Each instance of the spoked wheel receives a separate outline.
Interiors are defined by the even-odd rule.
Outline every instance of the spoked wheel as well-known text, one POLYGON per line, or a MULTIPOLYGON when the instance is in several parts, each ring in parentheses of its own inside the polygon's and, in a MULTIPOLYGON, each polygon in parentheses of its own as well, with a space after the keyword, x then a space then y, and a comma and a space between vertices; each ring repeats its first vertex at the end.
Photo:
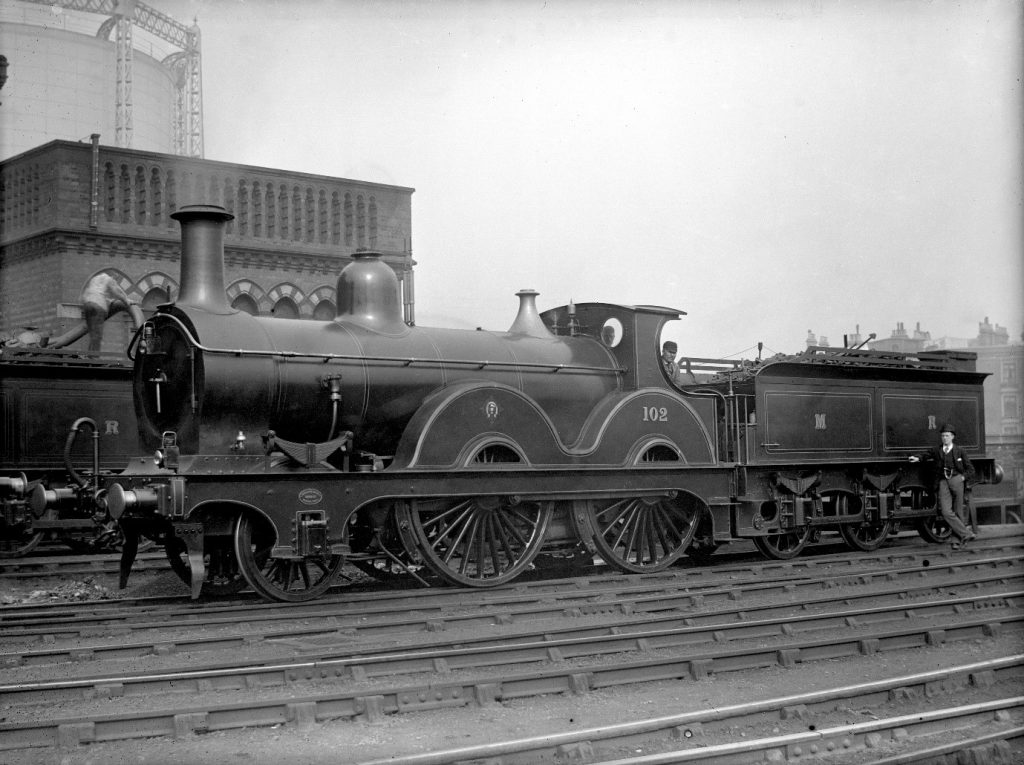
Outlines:
POLYGON ((952 535, 952 529, 948 524, 939 514, 934 517, 919 519, 916 524, 916 528, 919 534, 922 538, 930 543, 940 544, 949 540, 952 535))
POLYGON ((852 549, 863 551, 872 551, 881 547, 894 530, 891 522, 879 522, 863 521, 844 523, 844 518, 861 513, 863 505, 859 497, 843 492, 830 492, 823 497, 834 505, 832 509, 836 520, 840 522, 839 530, 841 535, 848 546, 852 549))
POLYGON ((700 516, 707 507, 702 501, 691 495, 681 493, 673 497, 657 496, 579 501, 572 516, 583 512, 593 532, 592 540, 602 558, 610 565, 624 572, 643 573, 664 570, 685 552, 693 540, 700 516))
MULTIPOLYGON (((238 566, 234 551, 233 538, 229 536, 207 536, 204 541, 204 560, 206 568, 206 579, 203 584, 202 595, 217 597, 233 595, 245 589, 248 585, 238 566)), ((187 585, 191 586, 191 572, 185 541, 177 537, 169 537, 164 546, 165 554, 174 573, 187 585)))
POLYGON ((416 501, 400 505, 397 510, 398 523, 408 523, 413 532, 418 551, 429 568, 448 582, 466 587, 482 587, 503 584, 512 580, 528 568, 542 547, 545 532, 553 511, 553 503, 520 501, 516 498, 487 496, 416 501))
POLYGON ((344 558, 340 555, 273 558, 271 554, 275 539, 267 526, 259 523, 246 514, 238 519, 234 537, 234 546, 239 568, 249 585, 260 595, 273 600, 289 602, 302 602, 314 599, 327 590, 333 583, 342 569, 344 558))
POLYGON ((873 551, 882 546, 892 532, 892 524, 888 522, 875 524, 863 523, 844 524, 840 526, 840 533, 849 547, 856 550, 867 551, 873 551))
POLYGON ((808 527, 804 529, 786 533, 752 538, 759 551, 766 557, 777 560, 787 560, 797 557, 806 546, 812 536, 812 529, 808 527))
POLYGON ((915 526, 921 538, 930 543, 941 544, 949 540, 952 535, 952 530, 938 511, 935 493, 919 486, 910 486, 900 489, 900 507, 915 510, 933 509, 933 514, 927 517, 917 519, 915 526))

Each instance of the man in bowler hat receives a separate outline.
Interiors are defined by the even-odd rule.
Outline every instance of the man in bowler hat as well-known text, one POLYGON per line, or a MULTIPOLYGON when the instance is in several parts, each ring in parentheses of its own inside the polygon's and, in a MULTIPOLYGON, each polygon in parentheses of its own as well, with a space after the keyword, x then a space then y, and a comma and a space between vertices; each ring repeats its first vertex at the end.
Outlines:
POLYGON ((955 429, 952 424, 942 424, 940 434, 941 444, 918 456, 910 456, 910 462, 917 462, 923 460, 932 464, 933 474, 933 483, 937 491, 941 514, 956 538, 953 543, 953 549, 959 549, 977 536, 964 522, 964 501, 965 489, 973 483, 975 474, 973 467, 965 451, 954 443, 955 429))

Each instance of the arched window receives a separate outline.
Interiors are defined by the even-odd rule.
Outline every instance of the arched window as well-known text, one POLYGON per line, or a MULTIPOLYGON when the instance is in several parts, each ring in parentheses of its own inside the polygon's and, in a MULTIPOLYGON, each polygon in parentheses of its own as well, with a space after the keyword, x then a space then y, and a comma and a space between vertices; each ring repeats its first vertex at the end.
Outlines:
POLYGON ((331 215, 330 228, 331 232, 330 239, 331 244, 336 245, 340 244, 341 238, 341 206, 338 193, 333 191, 331 203, 331 215))
MULTIPOLYGON (((235 215, 235 196, 234 198, 235 189, 234 184, 229 177, 224 180, 224 207, 229 214, 235 215)), ((225 233, 229 234, 233 234, 235 229, 235 218, 226 222, 225 233)))
POLYGON ((321 189, 318 196, 318 211, 317 215, 318 223, 318 242, 325 245, 328 241, 329 233, 329 227, 326 192, 321 189))
POLYGON ((294 301, 290 298, 285 297, 278 300, 272 309, 272 313, 275 318, 291 319, 295 319, 299 318, 299 313, 298 308, 294 301))
POLYGON ((117 208, 116 199, 116 185, 114 169, 111 163, 107 163, 105 167, 104 174, 105 206, 105 217, 106 221, 111 222, 115 220, 117 208))
POLYGON ((305 241, 311 243, 316 242, 316 208, 314 200, 314 194, 312 189, 307 188, 305 194, 305 209, 304 213, 305 219, 305 241))
POLYGON ((236 218, 238 236, 247 236, 248 232, 249 213, 248 194, 247 182, 243 180, 239 180, 238 187, 238 199, 237 204, 238 208, 236 218))
POLYGON ((344 239, 346 245, 351 246, 353 238, 354 224, 353 218, 354 214, 352 199, 350 194, 346 193, 344 204, 344 239))
POLYGON ((314 320, 325 321, 333 320, 337 314, 337 309, 333 302, 329 300, 323 300, 317 304, 312 315, 314 320))
POLYGON ((243 311, 254 316, 259 316, 259 311, 258 306, 255 300, 248 294, 240 294, 232 302, 232 308, 243 311))
POLYGON ((131 205, 132 199, 131 178, 127 165, 122 165, 120 175, 120 200, 121 204, 120 217, 120 223, 125 224, 129 223, 131 219, 131 205))
POLYGON ((147 179, 145 169, 141 166, 137 166, 135 178, 136 208, 135 222, 140 225, 145 225, 147 218, 147 179))
POLYGON ((141 303, 141 307, 146 315, 152 314, 158 306, 169 303, 171 300, 167 290, 163 287, 154 287, 148 291, 144 296, 141 303))
POLYGON ((286 189, 283 185, 280 189, 278 200, 279 204, 279 218, 280 222, 279 229, 279 234, 282 239, 288 239, 290 235, 289 204, 289 197, 286 189))
POLYGON ((377 249, 377 204, 374 196, 370 196, 368 205, 369 225, 369 247, 372 249, 377 249))
POLYGON ((260 183, 255 180, 252 185, 253 225, 253 236, 258 238, 262 236, 263 230, 263 196, 260 183))
POLYGON ((301 241, 303 225, 302 218, 303 209, 302 208, 302 196, 299 187, 295 186, 292 193, 292 225, 293 225, 291 237, 292 241, 301 241))
POLYGON ((151 209, 150 222, 153 225, 158 225, 162 220, 164 215, 162 194, 160 172, 159 168, 153 168, 150 175, 150 205, 151 209))
POLYGON ((167 217, 166 223, 169 228, 173 228, 177 222, 170 218, 170 214, 177 210, 177 179, 173 170, 168 170, 166 174, 167 217))
POLYGON ((365 204, 362 195, 357 195, 356 209, 357 229, 357 246, 362 248, 366 246, 366 213, 365 204))
POLYGON ((276 230, 276 199, 273 184, 267 183, 265 192, 266 210, 266 238, 273 238, 276 230))

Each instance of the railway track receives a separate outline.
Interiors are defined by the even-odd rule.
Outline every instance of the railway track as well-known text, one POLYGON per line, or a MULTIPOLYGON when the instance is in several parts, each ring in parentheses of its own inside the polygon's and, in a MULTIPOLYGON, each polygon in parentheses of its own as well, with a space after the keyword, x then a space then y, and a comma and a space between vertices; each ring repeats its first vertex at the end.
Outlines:
MULTIPOLYGON (((6 663, 44 663, 102 656, 114 658, 222 648, 232 641, 241 646, 261 640, 313 638, 325 634, 382 638, 500 625, 522 625, 561 617, 612 614, 627 622, 639 614, 683 612, 696 606, 746 601, 739 613, 757 612, 770 597, 801 598, 804 603, 835 601, 834 591, 850 584, 919 579, 927 574, 930 590, 940 583, 962 581, 968 576, 1004 587, 1019 579, 1023 550, 1013 547, 977 547, 971 554, 955 556, 926 549, 865 562, 854 572, 849 559, 824 562, 796 573, 774 563, 775 576, 767 576, 762 566, 716 569, 696 581, 686 575, 671 574, 625 577, 613 582, 601 577, 554 582, 541 582, 481 592, 439 589, 416 593, 368 593, 298 605, 253 603, 198 607, 186 600, 175 606, 127 609, 113 602, 8 609, 0 618, 3 641, 7 646, 55 643, 109 636, 117 639, 107 644, 73 644, 68 649, 9 650, 5 656, 6 663), (168 637, 186 622, 190 633, 206 630, 214 634, 173 641, 168 637), (157 640, 130 642, 125 635, 157 633, 157 640)), ((901 585, 896 592, 920 590, 916 587, 901 585)))
MULTIPOLYGON (((0 745, 14 764, 57 748, 72 759, 160 735, 179 747, 228 735, 248 741, 268 731, 330 731, 327 736, 436 715, 493 714, 494 710, 624 694, 643 699, 656 698, 668 688, 705 691, 771 673, 799 686, 799 675, 847 664, 867 665, 932 653, 959 657, 951 676, 969 680, 923 680, 932 693, 945 684, 954 689, 948 701, 910 691, 888 690, 904 706, 920 694, 923 713, 940 715, 922 728, 896 712, 839 726, 826 722, 789 722, 790 733, 745 722, 746 742, 729 741, 746 705, 715 704, 712 716, 733 705, 738 716, 728 725, 698 718, 709 710, 691 709, 693 726, 670 725, 663 744, 643 743, 639 754, 613 736, 596 736, 587 727, 575 743, 557 738, 556 751, 583 761, 660 755, 672 761, 671 746, 697 745, 706 758, 719 746, 723 757, 778 757, 836 757, 869 751, 874 755, 922 738, 926 730, 981 730, 980 719, 997 721, 990 741, 974 744, 989 753, 1017 746, 1008 732, 1020 718, 1020 705, 1005 688, 1019 679, 1024 629, 1020 538, 1008 538, 958 553, 914 543, 865 555, 833 555, 783 562, 715 566, 694 572, 530 582, 490 591, 351 592, 299 607, 238 601, 216 606, 171 600, 0 609, 0 659, 5 667, 0 745), (978 645, 997 654, 979 662, 963 662, 963 652, 979 653, 978 645), (964 687, 980 700, 960 704, 964 687)), ((511 744, 502 755, 436 750, 433 761, 531 762, 544 757, 526 747, 520 755, 511 744)), ((343 763, 373 759, 373 747, 360 747, 343 763)), ((787 719, 807 701, 763 719, 787 719)), ((823 688, 838 698, 856 683, 823 688)))

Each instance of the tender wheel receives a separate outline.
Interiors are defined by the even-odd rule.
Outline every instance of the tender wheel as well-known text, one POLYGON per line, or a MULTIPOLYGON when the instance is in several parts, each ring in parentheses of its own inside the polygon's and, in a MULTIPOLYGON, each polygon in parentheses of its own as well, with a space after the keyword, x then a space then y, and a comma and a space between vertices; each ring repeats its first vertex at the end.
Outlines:
POLYGON ((863 551, 872 551, 881 547, 894 530, 891 522, 844 522, 844 518, 860 514, 863 506, 859 498, 843 492, 832 492, 823 497, 833 505, 832 512, 839 524, 840 534, 851 549, 863 551))
POLYGON ((461 586, 476 587, 499 585, 512 580, 529 567, 541 548, 546 528, 552 515, 553 505, 549 502, 523 502, 509 497, 469 497, 417 501, 401 504, 397 511, 399 525, 405 523, 412 530, 417 550, 429 568, 448 582, 461 586))
POLYGON ((812 536, 811 527, 805 529, 781 534, 770 535, 762 537, 754 537, 753 540, 759 551, 766 557, 778 560, 787 560, 797 557, 806 546, 812 536))
MULTIPOLYGON (((248 585, 238 566, 235 556, 232 537, 218 536, 209 536, 204 539, 204 556, 206 567, 206 579, 202 588, 202 594, 206 596, 219 597, 233 595, 245 589, 248 585)), ((186 543, 178 537, 171 537, 164 545, 165 554, 173 571, 186 585, 191 586, 191 570, 188 560, 186 543)))
MULTIPOLYGON (((583 513, 592 533, 591 538, 599 553, 606 563, 622 571, 634 573, 642 573, 664 570, 680 557, 691 544, 701 515, 706 509, 706 505, 694 496, 681 493, 674 497, 643 497, 580 501, 572 514, 583 513)), ((584 529, 577 520, 577 530, 584 529)))
POLYGON ((28 554, 38 546, 44 537, 43 531, 33 533, 21 532, 16 532, 8 538, 0 539, 0 558, 11 558, 20 557, 28 554))
POLYGON ((952 529, 941 516, 937 516, 930 518, 923 518, 918 520, 916 524, 916 528, 920 536, 929 543, 941 544, 949 540, 952 535, 952 529))
POLYGON ((892 524, 887 522, 873 525, 865 523, 844 524, 840 526, 840 532, 847 545, 853 549, 863 551, 874 551, 883 545, 892 532, 892 524))
POLYGON ((340 555, 316 557, 271 558, 274 541, 273 535, 265 524, 254 521, 249 515, 243 515, 238 520, 234 536, 234 546, 239 568, 248 583, 260 595, 273 600, 289 602, 304 602, 318 597, 330 587, 341 570, 345 559, 340 555))

